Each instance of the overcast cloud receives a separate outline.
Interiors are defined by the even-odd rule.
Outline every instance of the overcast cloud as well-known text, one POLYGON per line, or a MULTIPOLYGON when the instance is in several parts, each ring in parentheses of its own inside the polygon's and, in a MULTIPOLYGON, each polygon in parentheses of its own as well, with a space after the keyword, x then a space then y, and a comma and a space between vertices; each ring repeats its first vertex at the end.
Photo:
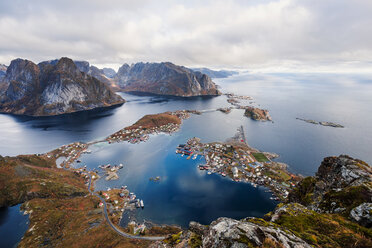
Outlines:
POLYGON ((187 66, 206 66, 214 68, 273 68, 342 68, 346 67, 354 69, 367 68, 372 69, 372 0, 366 0, 242 0, 231 1, 225 0, 198 1, 144 0, 63 0, 59 1, 41 0, 0 0, 0 63, 8 64, 13 59, 18 57, 30 59, 36 62, 66 56, 79 60, 87 60, 93 64, 100 66, 110 65, 116 68, 121 64, 142 61, 156 62, 168 61, 187 66))

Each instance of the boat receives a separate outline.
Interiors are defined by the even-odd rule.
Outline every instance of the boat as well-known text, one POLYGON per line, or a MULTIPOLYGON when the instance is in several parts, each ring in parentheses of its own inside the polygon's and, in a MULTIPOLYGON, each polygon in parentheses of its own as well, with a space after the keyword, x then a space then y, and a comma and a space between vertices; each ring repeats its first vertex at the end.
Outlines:
POLYGON ((220 174, 224 177, 226 177, 226 174, 224 173, 220 174))
POLYGON ((140 200, 140 204, 141 208, 144 208, 144 204, 143 200, 140 200))
POLYGON ((198 154, 195 154, 192 159, 195 160, 197 158, 198 154))
POLYGON ((210 171, 207 172, 208 176, 209 175, 213 173, 210 171))

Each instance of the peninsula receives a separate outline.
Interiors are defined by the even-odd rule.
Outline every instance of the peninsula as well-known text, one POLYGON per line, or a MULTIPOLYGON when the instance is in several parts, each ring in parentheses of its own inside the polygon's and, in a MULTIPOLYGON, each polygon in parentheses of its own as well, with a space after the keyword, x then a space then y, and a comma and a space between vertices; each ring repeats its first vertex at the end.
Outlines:
POLYGON ((180 144, 177 148, 176 153, 187 155, 189 160, 191 158, 196 159, 198 155, 204 157, 206 164, 201 164, 197 167, 201 170, 206 170, 208 174, 217 173, 224 177, 228 177, 237 182, 245 182, 250 183, 255 187, 262 185, 270 189, 276 195, 275 200, 286 200, 291 189, 297 184, 301 177, 293 174, 287 171, 287 165, 283 163, 273 161, 272 158, 277 158, 276 154, 266 153, 262 152, 247 145, 244 134, 243 127, 239 127, 237 135, 225 142, 201 143, 199 138, 194 137, 188 140, 186 144, 180 144))

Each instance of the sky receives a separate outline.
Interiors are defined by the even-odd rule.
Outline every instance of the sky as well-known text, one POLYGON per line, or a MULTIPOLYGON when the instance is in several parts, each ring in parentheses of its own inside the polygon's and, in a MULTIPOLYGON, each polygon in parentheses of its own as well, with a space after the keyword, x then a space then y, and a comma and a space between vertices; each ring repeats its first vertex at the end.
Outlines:
POLYGON ((203 0, 190 0, 186 1, 174 0, 40 0, 0 0, 0 63, 8 65, 11 60, 19 57, 38 62, 66 56, 76 60, 86 60, 99 67, 112 67, 116 69, 124 63, 169 61, 177 64, 191 67, 228 68, 233 69, 265 71, 372 71, 372 0, 203 0))

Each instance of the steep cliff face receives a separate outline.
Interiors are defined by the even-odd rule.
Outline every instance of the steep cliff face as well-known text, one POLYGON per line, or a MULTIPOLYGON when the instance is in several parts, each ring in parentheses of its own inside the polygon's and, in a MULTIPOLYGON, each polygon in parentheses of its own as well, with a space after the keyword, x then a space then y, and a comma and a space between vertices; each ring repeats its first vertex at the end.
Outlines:
POLYGON ((40 71, 37 65, 31 61, 18 59, 12 61, 8 69, 4 79, 7 84, 9 85, 6 91, 6 97, 11 101, 17 101, 23 98, 31 98, 34 93, 40 88, 39 81, 39 77, 40 71))
POLYGON ((288 202, 279 204, 274 211, 265 215, 264 219, 258 218, 248 218, 241 220, 235 220, 228 218, 220 218, 206 226, 191 221, 188 231, 172 236, 161 242, 154 243, 151 247, 277 247, 284 248, 327 247, 343 247, 372 247, 371 215, 372 211, 371 186, 371 167, 365 162, 343 155, 342 156, 325 158, 314 177, 305 178, 290 194, 288 202))
POLYGON ((43 62, 38 65, 28 60, 17 59, 12 61, 7 71, 4 81, 9 84, 8 88, 1 98, 0 107, 1 112, 30 115, 35 116, 54 115, 91 109, 99 107, 105 107, 124 103, 124 100, 113 92, 108 86, 91 76, 82 71, 84 64, 80 64, 79 67, 70 59, 66 58, 62 58, 57 60, 43 62))
POLYGON ((166 61, 165 63, 137 63, 131 66, 124 64, 119 70, 116 76, 116 78, 118 85, 123 91, 132 92, 140 92, 164 95, 171 95, 188 97, 188 96, 211 95, 219 95, 220 93, 217 88, 217 87, 208 76, 200 72, 196 72, 184 67, 175 65, 166 61))

